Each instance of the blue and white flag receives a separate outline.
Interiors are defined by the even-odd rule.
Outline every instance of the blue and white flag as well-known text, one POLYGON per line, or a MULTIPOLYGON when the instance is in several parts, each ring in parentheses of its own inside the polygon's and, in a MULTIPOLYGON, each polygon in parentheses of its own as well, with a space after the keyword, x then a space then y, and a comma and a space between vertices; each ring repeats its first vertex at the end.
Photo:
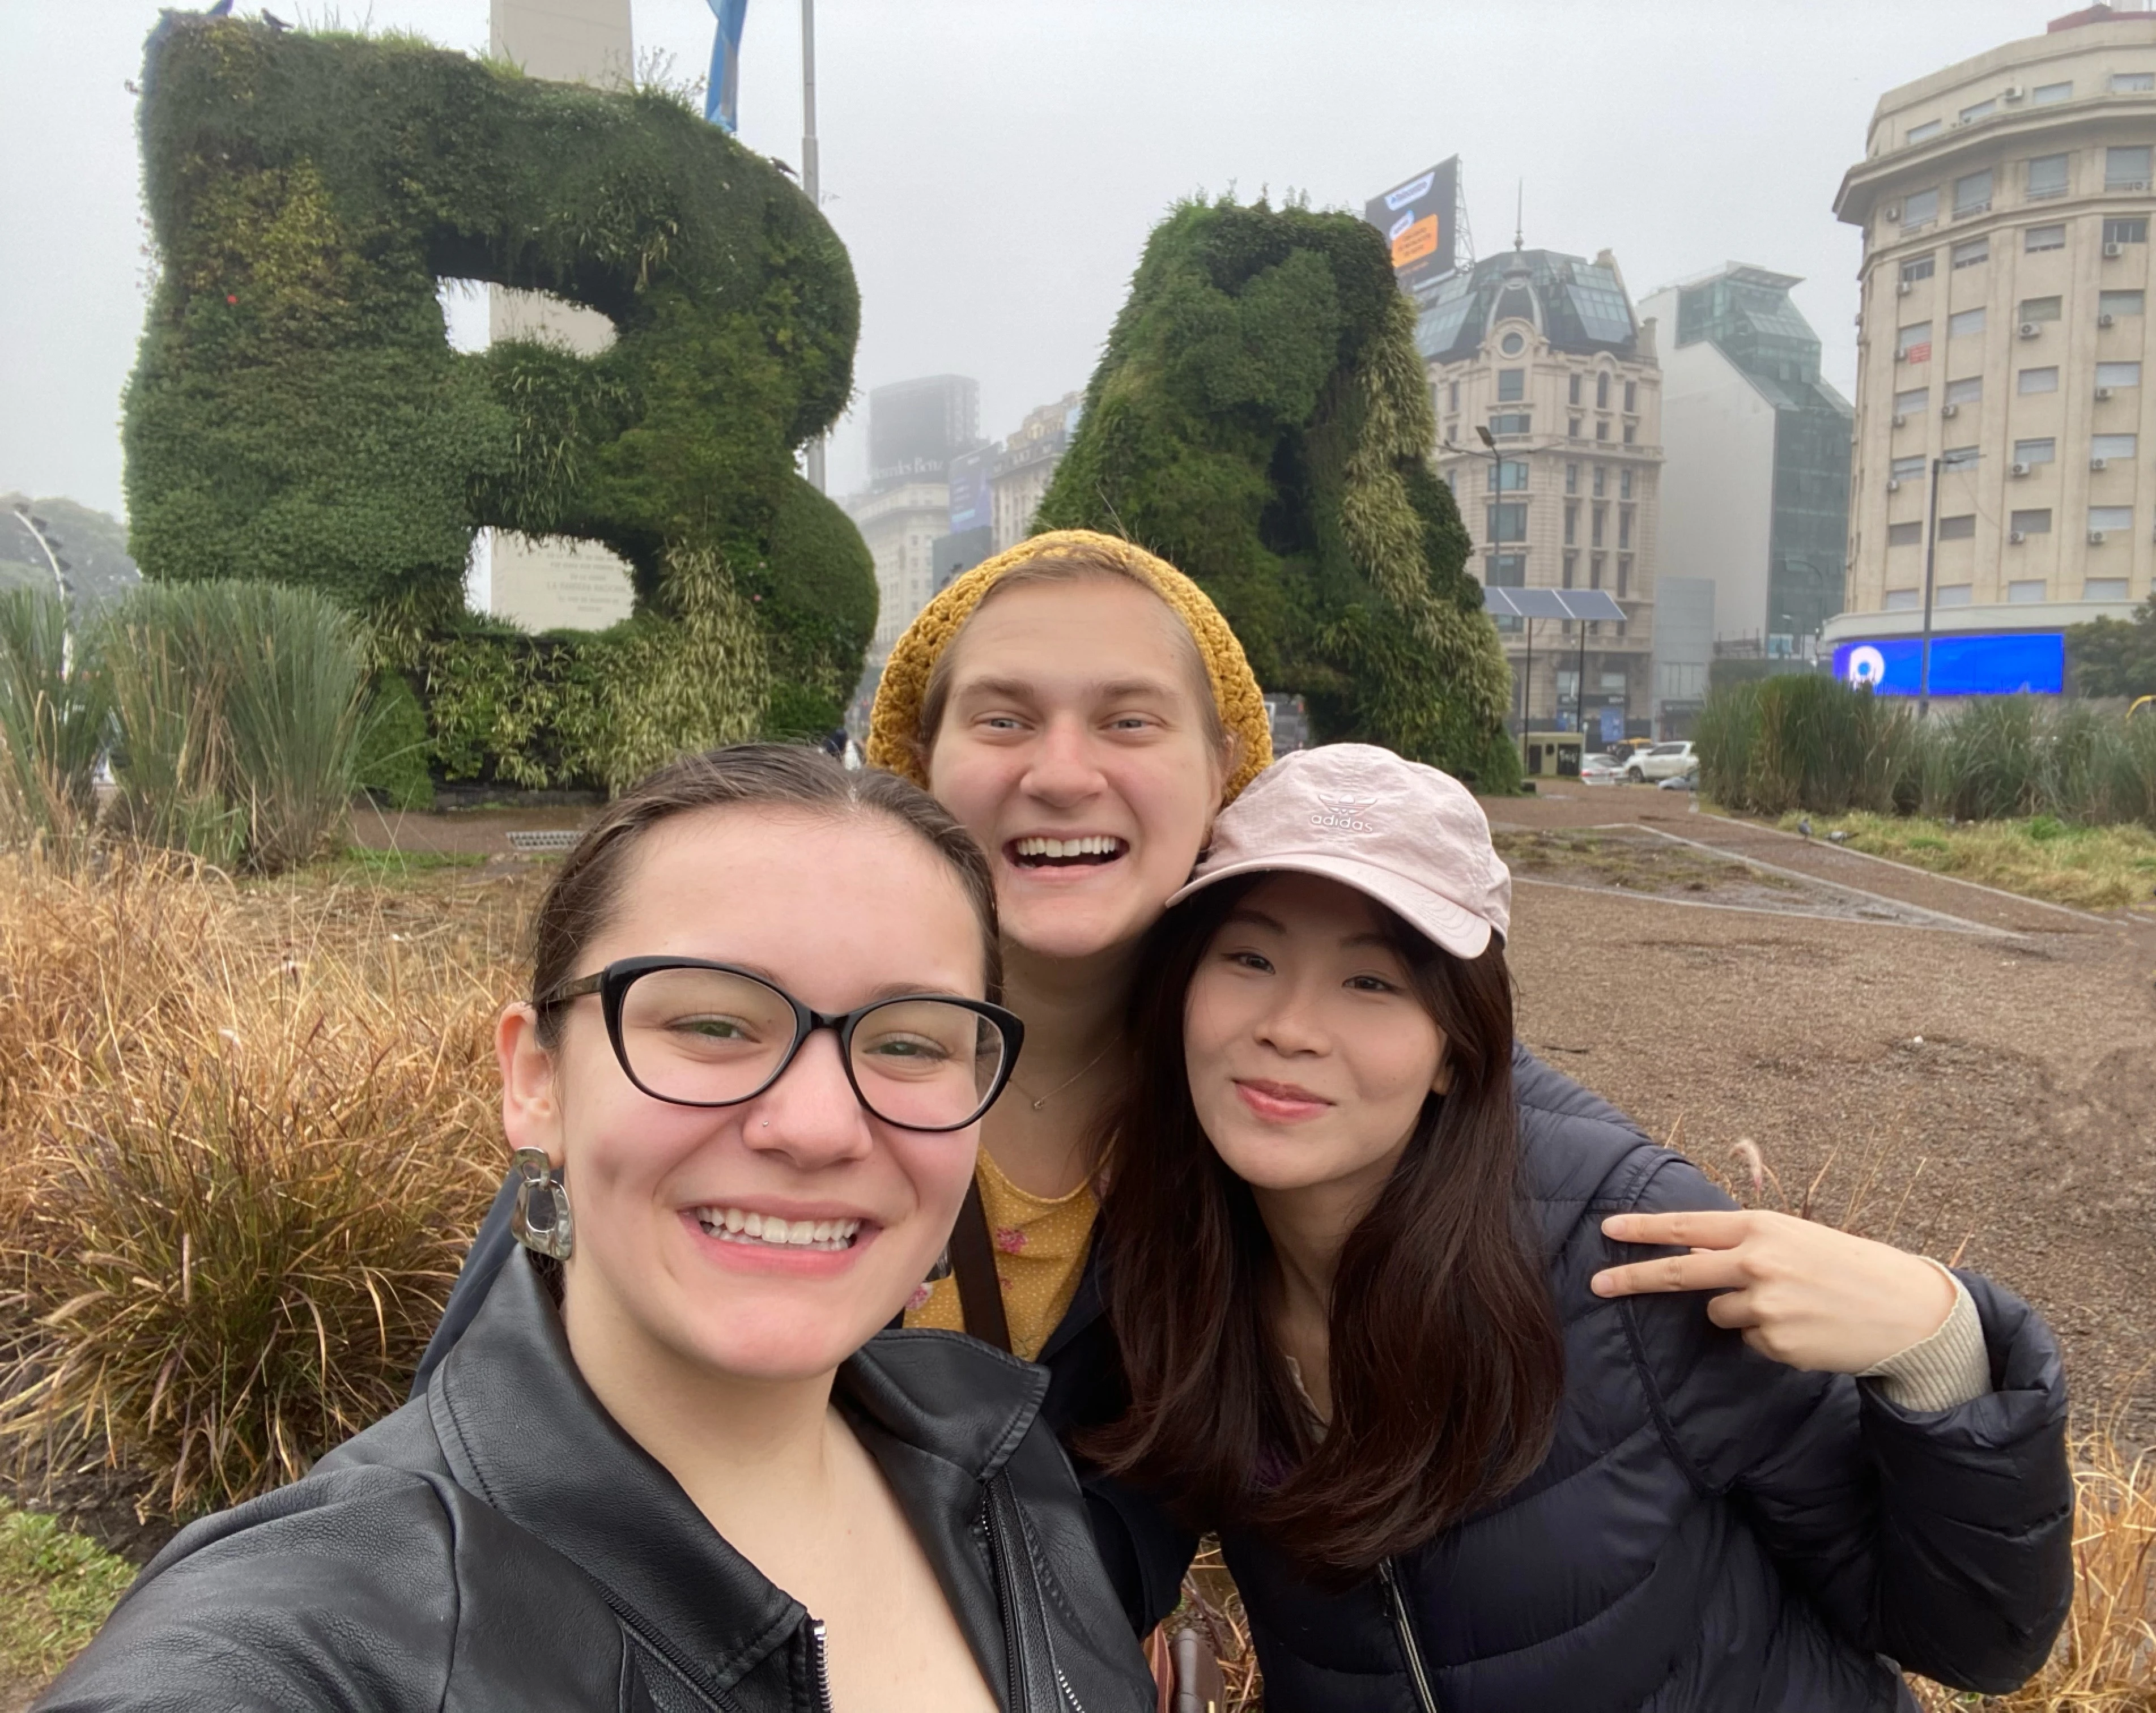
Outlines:
POLYGON ((707 83, 704 116, 732 135, 737 132, 737 108, 740 46, 748 0, 708 0, 717 23, 707 83))

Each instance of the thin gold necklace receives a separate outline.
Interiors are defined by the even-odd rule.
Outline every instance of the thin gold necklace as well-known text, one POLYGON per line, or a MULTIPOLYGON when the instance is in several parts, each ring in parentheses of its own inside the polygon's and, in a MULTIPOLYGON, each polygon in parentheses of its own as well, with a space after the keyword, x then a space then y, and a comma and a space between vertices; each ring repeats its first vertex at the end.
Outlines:
MULTIPOLYGON (((1065 1091, 1101 1062, 1116 1043, 1112 1041, 1090 1061, 1055 1088, 1036 1099, 1027 1095, 1033 1110, 1038 1112, 1057 1095, 1065 1091)), ((1027 1094, 1022 1085, 1016 1085, 1014 1076, 1012 1080, 1022 1095, 1027 1094)))

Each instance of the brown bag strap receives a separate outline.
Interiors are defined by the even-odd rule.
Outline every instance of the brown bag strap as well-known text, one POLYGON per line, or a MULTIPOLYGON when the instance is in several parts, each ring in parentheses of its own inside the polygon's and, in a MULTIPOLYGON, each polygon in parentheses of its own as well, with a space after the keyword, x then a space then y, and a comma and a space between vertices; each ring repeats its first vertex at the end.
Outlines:
POLYGON ((994 1251, 977 1177, 968 1185, 967 1194, 949 1241, 949 1253, 967 1333, 1009 1353, 1012 1345, 994 1259, 994 1251))

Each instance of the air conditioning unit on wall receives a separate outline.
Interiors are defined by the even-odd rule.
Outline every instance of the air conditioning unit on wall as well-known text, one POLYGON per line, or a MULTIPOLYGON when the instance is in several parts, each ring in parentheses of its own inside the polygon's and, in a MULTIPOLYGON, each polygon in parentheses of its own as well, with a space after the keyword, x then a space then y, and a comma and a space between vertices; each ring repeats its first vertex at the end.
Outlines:
POLYGON ((1958 403, 1950 403, 1943 406, 1941 413, 1943 418, 1951 418, 1958 415, 1959 407, 1958 403))
POLYGON ((1897 412, 1892 416, 1891 422, 1891 427, 1898 428, 1904 426, 1906 423, 1906 417, 1904 413, 1897 412))
POLYGON ((2025 532, 2019 530, 2010 531, 2007 540, 2010 545, 2017 546, 2023 545, 2026 540, 2025 532))
POLYGON ((2108 459, 2103 457, 2092 457, 2089 463, 2089 467, 2092 472, 2102 473, 2107 469, 2108 459))
POLYGON ((2097 324, 2100 329, 2107 329, 2115 326, 2116 315, 2108 313, 2099 315, 2097 324))
POLYGON ((2024 339, 2030 339, 2038 337, 2041 331, 2041 326, 2040 323, 2026 321, 2019 324, 2018 331, 2019 336, 2024 339))
POLYGON ((1914 282, 1903 279, 1897 285, 1897 295, 1905 296, 1912 294, 1914 289, 1914 282))
POLYGON ((2016 461, 2010 464, 2009 467, 2009 475, 2015 477, 2026 477, 2031 473, 2031 465, 2026 462, 2016 461))
POLYGON ((2103 545, 2106 540, 2106 532, 2102 530, 2091 529, 2087 533, 2087 539, 2089 545, 2097 546, 2103 545))
POLYGON ((1902 485, 1902 479, 1898 477, 1890 477, 1887 484, 1887 491, 1891 493, 1897 491, 1902 485))
POLYGON ((2107 386, 2098 386, 2095 390, 2094 397, 2097 402, 2109 401, 2113 396, 2113 389, 2107 386))
POLYGON ((2124 251, 2123 244, 2118 242, 2107 242, 2103 244, 2102 254, 2105 259, 2115 259, 2123 257, 2124 251))

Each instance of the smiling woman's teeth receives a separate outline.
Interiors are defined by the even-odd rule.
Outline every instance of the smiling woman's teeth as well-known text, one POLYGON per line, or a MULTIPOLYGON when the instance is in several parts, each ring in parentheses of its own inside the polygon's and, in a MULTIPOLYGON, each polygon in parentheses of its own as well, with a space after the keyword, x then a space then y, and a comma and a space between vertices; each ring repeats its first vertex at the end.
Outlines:
POLYGON ((788 1220, 732 1208, 705 1206, 696 1209, 696 1217, 705 1233, 721 1240, 835 1251, 850 1248, 862 1223, 857 1219, 819 1220, 788 1220))
POLYGON ((1122 841, 1111 836, 1090 835, 1073 839, 1023 838, 1014 841, 1016 854, 1021 857, 1065 858, 1092 855, 1113 855, 1118 852, 1122 841))

